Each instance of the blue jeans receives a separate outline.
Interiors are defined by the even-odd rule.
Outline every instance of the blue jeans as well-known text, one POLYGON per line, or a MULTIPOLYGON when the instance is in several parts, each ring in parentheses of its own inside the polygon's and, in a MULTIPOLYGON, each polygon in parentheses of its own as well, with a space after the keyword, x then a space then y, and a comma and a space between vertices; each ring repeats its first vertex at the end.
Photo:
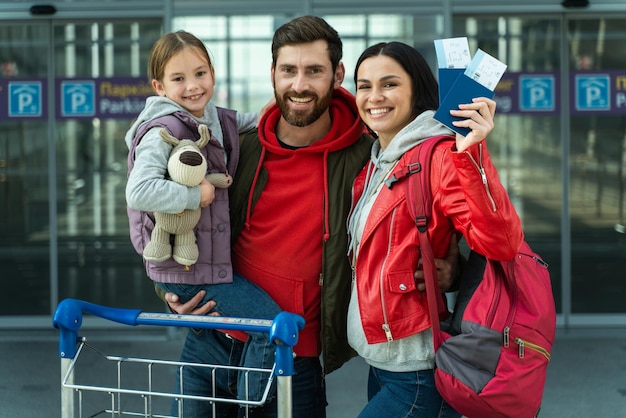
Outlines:
POLYGON ((436 389, 433 370, 427 370, 412 372, 389 372, 370 366, 368 384, 368 403, 359 415, 359 418, 378 418, 382 417, 407 418, 411 417, 428 418, 461 418, 460 414, 453 410, 441 397, 436 389))
MULTIPOLYGON (((262 319, 273 319, 281 311, 277 304, 262 290, 256 285, 240 276, 235 274, 232 283, 209 285, 191 285, 168 283, 156 283, 163 290, 177 294, 183 302, 187 301, 201 290, 207 291, 202 304, 212 300, 217 302, 216 310, 223 316, 262 319)), ((248 341, 242 346, 241 361, 235 365, 250 368, 258 368, 271 369, 274 363, 275 349, 269 338, 268 333, 258 332, 248 332, 248 341)), ((266 386, 269 373, 253 372, 248 373, 248 390, 246 398, 246 373, 240 370, 238 380, 239 384, 237 393, 242 394, 238 399, 256 401, 261 399, 266 386)), ((208 394, 211 388, 210 381, 193 377, 196 372, 190 368, 184 369, 183 384, 186 394, 208 394)), ((197 357, 201 359, 203 351, 212 349, 206 345, 185 344, 183 355, 189 360, 197 357), (199 354, 194 354, 194 350, 198 350, 199 354)))
MULTIPOLYGON (((319 358, 302 357, 294 359, 294 375, 292 379, 292 393, 293 417, 304 418, 325 418, 326 397, 325 392, 325 383, 319 358)), ((230 338, 218 331, 212 330, 194 330, 189 331, 186 339, 181 358, 184 361, 200 362, 210 364, 239 365, 244 348, 244 343, 230 338)), ((226 398, 235 399, 237 391, 237 372, 220 370, 216 375, 217 392, 220 398, 226 398)), ((184 405, 185 417, 212 417, 212 405, 208 402, 195 402, 185 401, 184 405)), ((244 410, 236 405, 220 402, 216 406, 216 418, 236 418, 240 416, 246 416, 244 410)), ((277 416, 277 397, 272 397, 261 407, 253 409, 250 416, 254 417, 273 418, 277 416)), ((210 373, 202 374, 203 369, 196 373, 185 377, 189 380, 197 380, 195 387, 206 387, 211 378, 210 373)))

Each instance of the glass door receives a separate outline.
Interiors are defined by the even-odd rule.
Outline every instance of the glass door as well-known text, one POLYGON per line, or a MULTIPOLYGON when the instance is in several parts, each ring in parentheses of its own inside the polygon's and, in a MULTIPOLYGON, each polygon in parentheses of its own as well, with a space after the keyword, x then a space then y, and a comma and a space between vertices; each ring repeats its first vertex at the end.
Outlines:
POLYGON ((560 225, 563 201, 561 166, 563 162, 560 109, 558 103, 558 96, 561 66, 560 57, 562 23, 560 17, 528 17, 485 15, 475 16, 455 17, 453 27, 454 36, 467 36, 472 54, 479 48, 507 64, 507 69, 495 92, 497 106, 494 131, 490 134, 488 140, 490 152, 505 186, 522 220, 526 239, 534 250, 540 254, 549 265, 557 309, 562 312, 561 283, 565 279, 561 266, 563 261, 561 247, 563 231, 560 225))
POLYGON ((497 110, 496 127, 489 137, 491 155, 522 219, 527 241, 549 264, 557 308, 563 325, 622 325, 626 323, 626 306, 623 301, 623 264, 626 259, 626 244, 624 212, 624 178, 626 127, 626 57, 622 47, 626 39, 626 15, 594 16, 577 14, 552 16, 494 16, 455 16, 453 27, 454 36, 468 36, 472 52, 479 48, 507 63, 508 68, 496 91, 497 110))
POLYGON ((0 200, 0 263, 8 297, 0 307, 0 316, 50 316, 60 299, 72 297, 112 306, 158 309, 163 308, 145 274, 141 260, 130 245, 124 195, 127 151, 123 136, 152 90, 145 76, 149 49, 162 32, 162 18, 137 19, 50 21, 0 21, 0 200))
POLYGON ((51 25, 45 22, 18 22, 0 23, 0 99, 3 103, 0 107, 0 197, 0 261, 5 289, 10 296, 0 307, 0 315, 49 314, 51 305, 50 272, 51 255, 50 240, 50 210, 51 186, 55 179, 50 177, 50 169, 56 165, 50 162, 51 146, 47 104, 48 90, 51 25))
POLYGON ((571 119, 569 127, 570 141, 569 151, 570 167, 571 257, 571 312, 584 324, 597 322, 592 314, 604 314, 609 324, 619 320, 613 315, 626 313, 624 298, 624 263, 626 259, 626 223, 624 217, 624 175, 626 146, 626 57, 623 46, 626 42, 626 16, 601 16, 593 17, 578 15, 567 20, 568 54, 571 77, 569 81, 571 119))

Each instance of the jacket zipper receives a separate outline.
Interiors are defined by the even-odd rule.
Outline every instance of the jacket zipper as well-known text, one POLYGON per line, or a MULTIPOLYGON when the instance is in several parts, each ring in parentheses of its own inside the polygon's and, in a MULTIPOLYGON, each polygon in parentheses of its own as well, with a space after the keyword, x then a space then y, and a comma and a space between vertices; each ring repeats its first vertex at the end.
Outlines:
POLYGON ((380 272, 379 281, 381 300, 383 319, 384 323, 382 324, 382 328, 386 336, 388 342, 394 341, 390 327, 388 323, 388 317, 386 308, 384 288, 384 282, 383 278, 391 247, 392 237, 393 226, 395 222, 396 212, 397 209, 394 209, 392 214, 390 230, 388 235, 389 239, 388 244, 387 253, 380 272))
POLYGON ((482 165, 483 144, 479 142, 479 162, 476 161, 469 151, 465 151, 471 161, 478 171, 480 175, 488 197, 491 203, 492 208, 493 212, 496 212, 497 208, 494 200, 489 188, 488 180, 483 166, 482 165))

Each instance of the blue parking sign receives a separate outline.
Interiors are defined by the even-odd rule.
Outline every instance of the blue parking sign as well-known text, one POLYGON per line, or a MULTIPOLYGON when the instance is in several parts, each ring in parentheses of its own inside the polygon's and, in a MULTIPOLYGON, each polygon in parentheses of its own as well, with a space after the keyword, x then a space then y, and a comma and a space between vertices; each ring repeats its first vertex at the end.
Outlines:
POLYGON ((576 75, 575 79, 576 91, 575 90, 576 98, 575 104, 576 110, 583 111, 610 110, 610 76, 607 74, 597 74, 595 75, 576 75))
POLYGON ((90 116, 95 116, 95 85, 94 81, 63 81, 61 84, 61 96, 62 100, 61 107, 61 113, 63 117, 90 116))
POLYGON ((9 82, 8 87, 9 92, 8 96, 9 102, 9 117, 39 117, 42 113, 42 86, 41 82, 9 82))
POLYGON ((525 111, 553 111, 555 108, 555 80, 553 76, 549 75, 533 76, 527 75, 523 75, 519 77, 520 95, 520 110, 525 111))

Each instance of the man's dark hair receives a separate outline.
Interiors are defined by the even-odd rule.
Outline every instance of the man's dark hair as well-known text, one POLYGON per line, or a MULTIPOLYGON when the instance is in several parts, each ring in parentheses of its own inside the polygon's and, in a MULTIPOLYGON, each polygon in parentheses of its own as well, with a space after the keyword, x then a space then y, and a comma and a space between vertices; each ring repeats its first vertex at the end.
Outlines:
POLYGON ((272 43, 272 66, 275 67, 277 60, 279 49, 284 46, 289 45, 295 45, 313 42, 319 40, 326 40, 328 47, 327 48, 333 71, 335 71, 342 58, 342 42, 340 37, 336 30, 329 25, 324 19, 314 16, 309 15, 296 18, 284 24, 276 30, 272 43))

